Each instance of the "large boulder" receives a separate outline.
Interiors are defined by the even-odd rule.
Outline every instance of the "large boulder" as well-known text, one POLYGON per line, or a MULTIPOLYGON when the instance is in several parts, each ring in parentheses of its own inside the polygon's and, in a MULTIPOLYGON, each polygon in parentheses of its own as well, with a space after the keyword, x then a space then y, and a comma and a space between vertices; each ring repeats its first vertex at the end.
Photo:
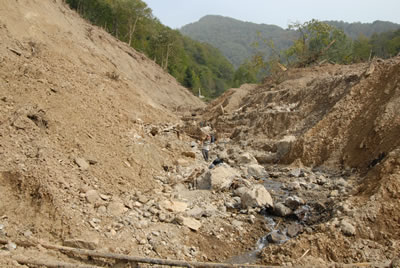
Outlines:
POLYGON ((265 188, 263 185, 257 184, 250 188, 240 190, 242 206, 243 208, 254 207, 273 207, 273 200, 270 194, 265 188))
POLYGON ((258 164, 258 163, 255 157, 251 154, 247 152, 243 153, 238 157, 238 164, 241 165, 254 164, 258 164))
POLYGON ((277 203, 274 208, 275 214, 279 216, 284 217, 291 215, 293 212, 290 208, 286 207, 283 203, 277 203))
POLYGON ((203 176, 197 179, 197 189, 204 190, 225 190, 230 187, 232 183, 234 178, 240 177, 236 170, 225 164, 222 164, 209 171, 203 176))
POLYGON ((249 164, 247 171, 248 175, 253 177, 257 179, 260 179, 268 177, 268 174, 263 166, 256 164, 251 164, 250 166, 249 164))

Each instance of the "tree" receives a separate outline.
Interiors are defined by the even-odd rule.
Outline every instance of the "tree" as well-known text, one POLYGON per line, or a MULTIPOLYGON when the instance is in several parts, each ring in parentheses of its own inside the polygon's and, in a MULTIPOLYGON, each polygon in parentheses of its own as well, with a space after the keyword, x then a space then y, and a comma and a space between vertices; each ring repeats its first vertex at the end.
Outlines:
POLYGON ((231 86, 234 69, 225 57, 216 49, 207 44, 200 43, 184 36, 179 32, 161 24, 159 20, 152 15, 152 12, 142 0, 66 0, 70 7, 75 9, 84 17, 96 24, 104 28, 116 37, 123 41, 127 42, 130 46, 144 53, 172 75, 181 83, 191 89, 193 93, 197 94, 199 88, 202 87, 202 92, 207 98, 216 97, 231 86))
POLYGON ((372 51, 372 46, 370 43, 368 38, 364 35, 360 34, 357 40, 354 41, 353 46, 353 61, 356 62, 360 62, 368 60, 370 58, 372 51))
POLYGON ((248 83, 256 83, 257 81, 257 76, 258 68, 256 68, 254 64, 250 62, 247 62, 243 64, 235 71, 233 81, 233 85, 234 87, 238 87, 243 84, 248 83))
POLYGON ((285 51, 286 59, 295 63, 295 65, 302 66, 306 66, 311 64, 316 61, 323 60, 332 60, 341 63, 345 63, 349 61, 349 57, 351 54, 351 40, 345 35, 343 31, 336 28, 326 23, 314 19, 303 24, 296 23, 289 26, 289 29, 298 31, 300 36, 289 49, 285 51))

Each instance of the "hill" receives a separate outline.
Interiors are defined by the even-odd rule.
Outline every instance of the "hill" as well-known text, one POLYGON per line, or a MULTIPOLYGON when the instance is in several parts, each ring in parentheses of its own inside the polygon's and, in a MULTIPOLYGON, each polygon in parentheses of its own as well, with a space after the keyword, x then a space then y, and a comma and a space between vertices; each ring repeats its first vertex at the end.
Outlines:
MULTIPOLYGON (((275 25, 257 24, 249 22, 245 22, 227 17, 219 16, 209 15, 202 18, 197 22, 183 26, 180 30, 183 34, 201 42, 206 42, 221 50, 224 56, 228 58, 235 67, 239 67, 243 62, 251 58, 256 50, 252 45, 255 42, 259 41, 258 34, 260 33, 262 37, 269 38, 273 40, 277 48, 282 49, 288 48, 292 44, 292 40, 297 36, 294 32, 285 30, 275 25)), ((260 45, 259 49, 265 51, 265 55, 269 56, 271 51, 261 44, 260 45)))
MULTIPOLYGON (((398 256, 400 245, 395 242, 385 250, 387 237, 399 242, 398 228, 400 173, 400 142, 397 137, 400 132, 400 114, 398 110, 400 103, 400 78, 398 74, 400 70, 400 56, 383 61, 379 59, 369 63, 346 65, 325 65, 308 68, 290 69, 282 73, 281 80, 267 79, 264 84, 243 87, 229 90, 206 108, 202 118, 215 128, 221 137, 229 138, 232 143, 236 145, 236 149, 229 148, 228 155, 236 150, 245 150, 254 155, 257 160, 270 170, 270 178, 264 182, 267 188, 275 192, 274 198, 288 190, 304 196, 317 192, 325 188, 328 181, 335 184, 352 184, 348 192, 340 190, 336 193, 337 186, 333 186, 330 193, 314 196, 314 200, 324 203, 322 211, 329 214, 322 217, 313 228, 315 232, 306 232, 297 238, 280 245, 271 245, 263 249, 262 258, 265 264, 283 265, 289 261, 293 261, 298 265, 309 265, 315 261, 315 266, 326 267, 331 260, 348 263, 381 261, 385 263, 398 256), (298 168, 291 178, 285 178, 286 169, 298 168), (328 180, 316 173, 331 170, 328 180), (367 241, 377 247, 356 248, 367 241), (299 261, 304 254, 308 248, 306 259, 299 261), (385 258, 383 252, 390 252, 385 258), (351 230, 347 229, 349 221, 351 230)), ((290 215, 286 219, 290 225, 290 215)))
MULTIPOLYGON (((210 15, 202 18, 197 22, 183 26, 180 30, 182 33, 194 39, 202 42, 206 42, 220 49, 225 56, 229 59, 236 68, 253 56, 256 50, 252 44, 259 41, 260 46, 256 49, 262 52, 267 58, 272 54, 271 48, 262 43, 262 39, 272 40, 277 51, 287 49, 293 42, 297 36, 294 31, 286 30, 274 25, 258 24, 245 22, 227 17, 210 15), (261 40, 259 37, 261 33, 261 40)), ((332 21, 328 21, 328 23, 341 29, 352 38, 356 39, 361 33, 367 37, 371 37, 373 33, 380 33, 393 30, 398 29, 400 25, 388 22, 377 21, 372 23, 349 23, 332 21)))
POLYGON ((400 27, 400 25, 395 23, 384 21, 375 21, 371 23, 363 23, 357 22, 351 23, 340 21, 324 21, 327 23, 338 28, 343 30, 348 36, 354 40, 358 38, 361 34, 369 38, 373 36, 373 34, 380 34, 385 32, 398 30, 400 27))
POLYGON ((203 95, 207 98, 214 98, 222 94, 223 91, 231 87, 234 69, 230 62, 222 55, 220 51, 208 44, 201 43, 183 35, 178 31, 170 28, 160 23, 158 19, 154 17, 151 10, 146 3, 140 0, 117 0, 113 1, 97 0, 84 1, 72 0, 66 0, 70 7, 75 10, 83 17, 111 34, 118 39, 127 43, 138 51, 143 53, 159 65, 178 80, 181 84, 190 89, 195 95, 201 89, 203 95))
POLYGON ((248 85, 228 91, 207 107, 153 61, 97 26, 93 26, 68 7, 63 0, 6 0, 0 8, 0 169, 0 267, 123 267, 146 263, 196 267, 231 266, 251 262, 271 265, 346 266, 351 263, 381 267, 398 257, 399 247, 399 101, 399 57, 354 65, 325 65, 301 69, 290 69, 277 80, 269 77, 262 86, 248 85), (210 145, 209 161, 203 159, 200 140, 211 133, 218 141, 210 145))

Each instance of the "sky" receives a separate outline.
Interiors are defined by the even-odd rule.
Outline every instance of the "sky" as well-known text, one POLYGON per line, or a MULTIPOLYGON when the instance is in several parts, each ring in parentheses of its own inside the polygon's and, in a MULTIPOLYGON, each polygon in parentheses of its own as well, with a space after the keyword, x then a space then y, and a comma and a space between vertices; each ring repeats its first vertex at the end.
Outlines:
POLYGON ((202 17, 206 15, 220 15, 234 18, 239 20, 257 23, 272 24, 285 28, 291 23, 298 22, 302 23, 311 19, 326 20, 342 20, 346 22, 357 22, 370 23, 376 20, 390 21, 400 24, 400 0, 144 0, 153 11, 153 14, 164 24, 174 29, 179 28, 187 24, 198 21, 202 17))

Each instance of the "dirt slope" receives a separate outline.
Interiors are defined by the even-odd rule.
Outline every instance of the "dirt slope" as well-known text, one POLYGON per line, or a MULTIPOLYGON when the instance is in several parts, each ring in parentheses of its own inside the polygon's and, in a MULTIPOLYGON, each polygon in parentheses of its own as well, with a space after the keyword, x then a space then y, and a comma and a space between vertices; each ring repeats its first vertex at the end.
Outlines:
POLYGON ((298 159, 308 166, 323 166, 335 168, 356 168, 365 171, 371 163, 381 155, 385 155, 399 146, 400 120, 399 108, 400 84, 400 57, 385 61, 379 60, 371 63, 348 66, 326 66, 295 70, 291 70, 282 77, 283 81, 279 83, 270 82, 260 87, 254 86, 250 93, 242 98, 238 109, 234 111, 228 110, 221 116, 219 106, 228 107, 230 102, 226 97, 228 93, 223 96, 224 101, 219 100, 219 104, 206 110, 210 111, 203 117, 217 126, 230 126, 230 128, 219 127, 220 132, 230 131, 233 139, 246 143, 262 154, 277 153, 279 142, 291 135, 295 138, 286 152, 270 158, 272 162, 290 163, 298 159))
MULTIPOLYGON (((306 265, 311 263, 324 266, 331 262, 385 262, 394 256, 398 256, 399 249, 400 203, 399 195, 400 183, 399 163, 400 127, 400 56, 386 60, 375 59, 370 63, 347 66, 331 65, 319 66, 303 69, 292 69, 278 77, 270 78, 263 86, 254 86, 243 98, 234 100, 235 106, 240 108, 233 110, 227 109, 232 94, 226 93, 204 112, 204 119, 217 128, 219 133, 225 133, 242 149, 251 147, 258 161, 268 167, 274 167, 270 164, 290 164, 294 167, 310 167, 313 171, 328 170, 347 176, 346 181, 356 178, 349 196, 342 192, 338 196, 340 200, 335 200, 330 220, 316 225, 300 236, 282 245, 272 245, 264 249, 261 257, 266 264, 292 263, 306 265), (343 228, 350 221, 354 227, 354 234, 343 234, 343 228)), ((308 174, 304 178, 309 181, 307 188, 313 180, 308 174)), ((326 196, 331 200, 335 193, 326 196)))
POLYGON ((92 188, 109 196, 149 191, 159 184, 153 180, 153 175, 164 170, 162 166, 171 166, 176 153, 164 149, 169 140, 151 136, 149 124, 155 124, 166 129, 176 139, 174 128, 180 121, 174 112, 205 105, 176 82, 174 78, 164 72, 158 65, 98 28, 90 25, 59 1, 17 1, 5 0, 0 7, 0 160, 0 223, 1 227, 0 234, 15 238, 23 236, 24 232, 50 241, 73 235, 78 236, 93 228, 82 220, 82 215, 95 208, 85 208, 85 193, 92 188))

